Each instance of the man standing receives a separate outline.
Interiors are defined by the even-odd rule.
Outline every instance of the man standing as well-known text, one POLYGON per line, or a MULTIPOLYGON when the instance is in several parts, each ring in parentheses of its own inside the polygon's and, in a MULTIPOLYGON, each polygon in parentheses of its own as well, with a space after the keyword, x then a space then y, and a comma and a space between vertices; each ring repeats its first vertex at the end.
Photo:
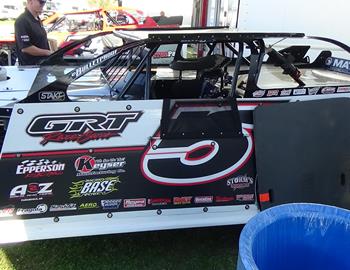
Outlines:
POLYGON ((27 0, 27 5, 25 11, 19 16, 15 22, 15 35, 17 51, 20 66, 21 65, 36 65, 43 59, 44 59, 52 53, 50 50, 49 46, 46 32, 42 25, 39 15, 42 13, 46 0, 27 0))

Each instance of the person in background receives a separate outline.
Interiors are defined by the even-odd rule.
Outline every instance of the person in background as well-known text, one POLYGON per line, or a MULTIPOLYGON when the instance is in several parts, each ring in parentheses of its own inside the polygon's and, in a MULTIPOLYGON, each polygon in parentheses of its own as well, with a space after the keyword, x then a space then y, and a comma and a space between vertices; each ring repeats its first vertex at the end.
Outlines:
POLYGON ((15 24, 15 33, 16 47, 18 56, 19 64, 22 65, 37 65, 40 61, 44 59, 52 53, 50 50, 46 32, 40 20, 39 15, 43 12, 43 8, 47 0, 27 0, 27 4, 24 12, 16 19, 15 24))

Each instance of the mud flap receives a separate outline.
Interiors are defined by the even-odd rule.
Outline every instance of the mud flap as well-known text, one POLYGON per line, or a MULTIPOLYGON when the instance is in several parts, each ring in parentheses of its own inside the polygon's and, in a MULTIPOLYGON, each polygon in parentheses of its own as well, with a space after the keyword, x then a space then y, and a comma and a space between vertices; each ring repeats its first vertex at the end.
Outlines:
POLYGON ((256 146, 256 155, 258 182, 258 192, 260 196, 260 203, 262 209, 289 202, 312 202, 333 205, 350 209, 350 123, 349 119, 350 111, 350 100, 346 98, 333 99, 299 102, 266 106, 261 106, 254 111, 254 119, 256 146))

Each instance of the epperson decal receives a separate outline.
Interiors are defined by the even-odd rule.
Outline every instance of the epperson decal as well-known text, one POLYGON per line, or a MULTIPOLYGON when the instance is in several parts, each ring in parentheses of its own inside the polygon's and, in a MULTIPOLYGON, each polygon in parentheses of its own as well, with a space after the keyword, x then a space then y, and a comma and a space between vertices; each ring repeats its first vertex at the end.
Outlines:
POLYGON ((39 159, 41 160, 26 160, 22 161, 17 167, 16 170, 16 174, 19 175, 24 175, 26 179, 27 178, 48 177, 58 175, 62 175, 64 171, 66 165, 55 160, 43 159, 39 159))
POLYGON ((61 143, 71 141, 83 144, 92 140, 107 139, 119 136, 130 122, 137 122, 142 115, 142 111, 133 111, 129 112, 110 112, 106 114, 101 113, 81 114, 65 114, 43 115, 34 118, 28 126, 27 129, 27 133, 31 136, 42 136, 43 140, 40 142, 43 146, 50 142, 56 142, 61 143))

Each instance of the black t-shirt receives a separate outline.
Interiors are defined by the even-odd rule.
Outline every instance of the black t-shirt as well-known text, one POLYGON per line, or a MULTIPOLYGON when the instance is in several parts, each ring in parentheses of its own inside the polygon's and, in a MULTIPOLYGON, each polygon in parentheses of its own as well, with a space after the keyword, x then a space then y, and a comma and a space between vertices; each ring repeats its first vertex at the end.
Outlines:
POLYGON ((20 50, 29 47, 33 45, 39 48, 44 49, 49 49, 49 46, 46 32, 42 25, 40 19, 35 19, 33 15, 25 8, 25 12, 20 15, 15 22, 15 35, 17 51, 20 66, 21 65, 34 65, 38 64, 41 60, 47 58, 43 56, 34 56, 25 53, 20 50))

